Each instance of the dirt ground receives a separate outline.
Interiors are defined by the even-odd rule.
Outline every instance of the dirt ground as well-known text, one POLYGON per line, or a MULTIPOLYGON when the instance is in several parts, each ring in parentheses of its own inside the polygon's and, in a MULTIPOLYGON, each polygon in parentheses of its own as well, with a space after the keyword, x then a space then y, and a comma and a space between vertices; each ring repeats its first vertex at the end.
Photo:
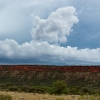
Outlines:
POLYGON ((77 99, 81 96, 75 95, 59 95, 61 96, 57 95, 54 95, 44 94, 30 93, 22 93, 14 92, 10 92, 0 91, 0 94, 9 95, 11 95, 13 99, 13 100, 79 100, 77 99), (60 99, 60 98, 61 98, 62 99, 60 99))

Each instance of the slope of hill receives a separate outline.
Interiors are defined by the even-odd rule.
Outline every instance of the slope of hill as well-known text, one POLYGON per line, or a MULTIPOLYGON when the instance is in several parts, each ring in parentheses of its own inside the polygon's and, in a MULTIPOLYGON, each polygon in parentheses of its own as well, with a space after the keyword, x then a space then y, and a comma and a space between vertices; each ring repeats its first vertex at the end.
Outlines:
POLYGON ((0 65, 0 84, 11 83, 15 84, 16 85, 45 85, 50 86, 54 81, 59 80, 65 80, 68 85, 71 86, 81 86, 96 87, 100 87, 100 66, 55 66, 51 65, 53 66, 43 65, 0 65))

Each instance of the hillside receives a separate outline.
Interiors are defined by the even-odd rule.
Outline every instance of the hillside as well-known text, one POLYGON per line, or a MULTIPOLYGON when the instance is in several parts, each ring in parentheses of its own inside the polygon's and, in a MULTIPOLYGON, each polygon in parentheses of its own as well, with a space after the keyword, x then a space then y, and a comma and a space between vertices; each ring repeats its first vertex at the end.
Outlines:
POLYGON ((11 83, 12 83, 16 85, 48 85, 48 86, 52 84, 54 81, 59 80, 65 80, 68 85, 71 86, 81 86, 96 87, 100 87, 100 66, 56 66, 40 65, 0 65, 0 84, 11 83))

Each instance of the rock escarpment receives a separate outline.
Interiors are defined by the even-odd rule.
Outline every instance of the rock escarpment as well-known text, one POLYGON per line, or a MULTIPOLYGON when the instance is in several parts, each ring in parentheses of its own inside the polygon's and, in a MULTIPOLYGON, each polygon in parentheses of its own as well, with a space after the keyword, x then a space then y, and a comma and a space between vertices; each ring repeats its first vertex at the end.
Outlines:
POLYGON ((59 80, 65 80, 68 85, 71 86, 86 86, 90 87, 88 86, 95 87, 100 87, 100 66, 56 66, 50 65, 52 66, 46 65, 0 65, 0 84, 8 83, 12 83, 16 85, 51 85, 54 81, 59 80))

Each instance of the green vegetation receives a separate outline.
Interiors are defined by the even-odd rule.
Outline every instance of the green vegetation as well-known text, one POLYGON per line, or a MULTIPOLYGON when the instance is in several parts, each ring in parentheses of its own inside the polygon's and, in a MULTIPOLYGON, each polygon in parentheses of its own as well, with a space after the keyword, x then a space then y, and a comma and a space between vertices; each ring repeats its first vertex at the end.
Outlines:
POLYGON ((100 95, 100 88, 87 87, 75 86, 68 86, 66 82, 63 80, 56 80, 58 81, 54 81, 51 86, 34 86, 36 85, 31 86, 27 85, 29 86, 26 85, 20 86, 9 83, 3 84, 0 85, 0 91, 12 91, 23 92, 34 93, 38 93, 45 94, 46 93, 59 95, 63 94, 74 95, 82 95, 86 94, 93 95, 97 94, 100 95))
POLYGON ((57 95, 64 94, 68 94, 66 82, 64 80, 60 81, 58 80, 53 83, 53 87, 51 93, 52 94, 59 94, 57 95))
POLYGON ((0 100, 12 100, 12 97, 9 95, 0 95, 0 100))

